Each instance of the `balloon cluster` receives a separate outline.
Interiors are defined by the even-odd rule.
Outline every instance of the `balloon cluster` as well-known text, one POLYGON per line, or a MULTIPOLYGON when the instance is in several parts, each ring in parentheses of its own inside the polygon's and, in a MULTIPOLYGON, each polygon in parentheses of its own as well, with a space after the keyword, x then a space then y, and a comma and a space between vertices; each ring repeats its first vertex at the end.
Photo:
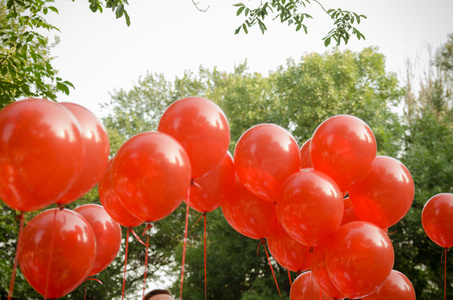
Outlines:
MULTIPOLYGON (((398 279, 408 284, 397 284, 405 287, 415 296, 411 283, 401 274, 393 276, 394 251, 386 230, 404 217, 413 202, 414 186, 411 174, 402 163, 392 157, 378 156, 375 138, 369 126, 358 118, 347 115, 334 116, 321 123, 308 141, 301 148, 287 130, 275 124, 258 124, 247 130, 238 141, 233 155, 229 154, 230 132, 227 117, 215 103, 199 97, 190 97, 173 102, 162 115, 156 132, 141 132, 128 139, 108 163, 104 152, 102 159, 90 157, 95 150, 86 148, 88 136, 99 135, 100 129, 84 136, 80 133, 83 121, 66 106, 46 101, 29 100, 17 102, 0 112, 0 197, 12 208, 23 211, 37 210, 52 203, 67 204, 86 192, 80 182, 90 179, 90 188, 99 181, 99 195, 103 208, 114 221, 128 228, 161 220, 170 214, 184 201, 197 212, 208 213, 220 207, 227 222, 238 232, 252 239, 267 240, 270 252, 276 261, 288 270, 302 272, 310 269, 294 282, 290 299, 304 299, 304 293, 320 294, 319 290, 329 298, 362 298, 377 293, 386 298, 386 284, 393 286, 398 279), (307 286, 312 277, 319 287, 318 292, 307 286), (99 161, 103 161, 103 166, 94 166, 99 161)), ((72 248, 69 253, 93 253, 96 244, 87 242, 93 234, 85 232, 81 207, 79 212, 61 211, 46 211, 30 222, 24 232, 26 248, 19 263, 25 267, 24 259, 36 257, 33 251, 51 251, 62 260, 58 270, 52 263, 52 273, 44 262, 40 270, 55 275, 54 281, 70 268, 63 243, 79 243, 87 250, 72 248), (37 232, 50 223, 55 224, 50 231, 37 232), (62 238, 67 231, 73 232, 68 238, 62 238), (37 242, 36 235, 42 236, 43 243, 37 242)), ((43 293, 52 298, 61 296, 48 293, 51 289, 47 279, 43 293)), ((76 278, 83 281, 93 268, 88 269, 76 278)), ((33 287, 40 285, 27 278, 33 287)))

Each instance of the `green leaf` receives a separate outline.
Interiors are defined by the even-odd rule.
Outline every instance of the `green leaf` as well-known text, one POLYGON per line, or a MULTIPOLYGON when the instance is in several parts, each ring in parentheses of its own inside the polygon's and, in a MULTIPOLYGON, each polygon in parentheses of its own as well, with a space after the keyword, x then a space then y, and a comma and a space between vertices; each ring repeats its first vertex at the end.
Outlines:
POLYGON ((240 7, 243 6, 241 7, 246 6, 242 3, 237 3, 232 6, 240 7))
POLYGON ((238 16, 244 11, 245 7, 246 6, 241 6, 237 11, 236 15, 238 16))
POLYGON ((124 10, 124 6, 123 4, 119 4, 117 7, 115 12, 116 16, 117 19, 121 17, 122 15, 123 17, 124 10))
POLYGON ((69 95, 69 90, 67 86, 66 84, 65 86, 65 84, 61 82, 57 82, 57 89, 63 92, 67 95, 69 95))
POLYGON ((127 26, 130 26, 131 23, 130 18, 127 12, 128 11, 124 11, 124 14, 126 21, 127 26))
POLYGON ((326 38, 324 39, 324 43, 325 47, 329 46, 331 41, 331 37, 326 38))

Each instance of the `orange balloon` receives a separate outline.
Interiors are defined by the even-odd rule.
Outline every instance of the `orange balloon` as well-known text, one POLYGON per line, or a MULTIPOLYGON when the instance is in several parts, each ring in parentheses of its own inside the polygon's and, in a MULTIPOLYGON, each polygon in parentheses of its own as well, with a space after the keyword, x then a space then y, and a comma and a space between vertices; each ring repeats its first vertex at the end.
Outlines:
POLYGON ((237 231, 247 237, 260 240, 266 238, 271 235, 271 234, 278 224, 274 203, 266 202, 261 200, 246 189, 238 179, 236 182, 232 192, 225 200, 222 205, 222 211, 227 222, 237 231))
POLYGON ((311 162, 310 153, 310 148, 311 138, 310 138, 302 145, 300 149, 301 159, 301 168, 313 168, 313 166, 311 162))
POLYGON ((92 189, 99 181, 107 165, 109 152, 109 141, 106 130, 102 122, 90 111, 84 107, 74 103, 61 102, 63 103, 59 103, 73 114, 81 126, 81 134, 85 155, 84 157, 81 171, 73 185, 56 203, 67 204, 80 198, 92 189))
POLYGON ((280 197, 277 203, 277 214, 280 222, 285 229, 295 240, 308 247, 312 247, 325 240, 339 228, 344 210, 344 203, 341 192, 336 183, 328 176, 318 171, 311 169, 304 169, 294 174, 285 181, 281 189, 280 197))
POLYGON ((230 141, 230 131, 227 118, 219 106, 213 102, 209 100, 197 97, 188 97, 175 102, 168 107, 161 118, 158 127, 158 131, 168 134, 177 140, 186 151, 189 157, 192 168, 192 178, 197 178, 202 176, 221 162, 225 155, 228 149, 230 141))
POLYGON ((266 201, 272 202, 276 202, 281 184, 291 175, 300 170, 300 156, 299 147, 294 139, 288 131, 277 125, 273 124, 260 124, 251 128, 244 133, 237 142, 234 155, 234 159, 237 175, 244 186, 257 196, 266 201))
POLYGON ((414 183, 411 175, 408 169, 400 162, 392 157, 384 156, 377 156, 372 165, 371 171, 367 177, 361 182, 350 189, 349 194, 355 213, 361 220, 370 222, 382 228, 387 228, 394 225, 406 215, 412 204, 414 196, 414 183))
POLYGON ((376 141, 373 133, 369 126, 359 118, 348 115, 337 115, 326 120, 318 126, 313 135, 310 146, 310 151, 311 161, 315 170, 321 171, 331 177, 338 185, 343 192, 347 192, 352 185, 356 184, 365 178, 369 173, 377 151, 376 141))
POLYGON ((376 291, 365 297, 361 300, 379 300, 383 299, 390 300, 415 300, 416 296, 414 288, 410 281, 405 275, 398 271, 392 270, 390 274, 385 281, 383 285, 379 287, 376 291))
POLYGON ((350 299, 355 299, 364 297, 370 294, 383 284, 393 268, 394 260, 394 253, 392 244, 388 236, 382 229, 371 223, 360 221, 355 221, 342 226, 335 234, 330 237, 327 243, 325 257, 325 262, 330 279, 340 292, 350 299))
POLYGON ((148 222, 154 222, 162 219, 172 213, 183 201, 188 195, 191 179, 191 169, 189 159, 183 147, 173 138, 165 133, 157 132, 142 132, 132 137, 123 144, 118 151, 113 162, 112 179, 114 187, 124 207, 138 219, 148 222))
POLYGON ((18 262, 23 275, 32 287, 43 296, 52 299, 62 297, 77 288, 89 275, 94 265, 96 249, 96 241, 92 226, 79 214, 70 210, 51 209, 42 212, 34 217, 25 227, 21 235, 21 242, 18 257, 18 262))
POLYGON ((324 291, 320 290, 319 286, 313 279, 312 272, 308 271, 299 275, 293 283, 291 287, 290 294, 290 300, 305 300, 309 299, 324 300, 329 300, 334 298, 327 295, 324 291))
POLYGON ((0 198, 11 208, 22 211, 32 211, 41 209, 55 202, 71 188, 80 173, 83 164, 84 152, 79 123, 71 113, 59 104, 45 100, 29 99, 12 103, 0 111, 0 198))
POLYGON ((235 178, 236 178, 233 160, 231 155, 228 151, 220 164, 219 164, 207 173, 201 177, 193 179, 190 189, 190 196, 186 201, 189 205, 189 206, 197 211, 204 213, 213 211, 219 207, 232 190, 235 183, 235 178))
POLYGON ((442 193, 434 196, 427 201, 423 208, 421 220, 424 231, 431 240, 438 245, 445 248, 453 247, 453 194, 447 193, 442 193))

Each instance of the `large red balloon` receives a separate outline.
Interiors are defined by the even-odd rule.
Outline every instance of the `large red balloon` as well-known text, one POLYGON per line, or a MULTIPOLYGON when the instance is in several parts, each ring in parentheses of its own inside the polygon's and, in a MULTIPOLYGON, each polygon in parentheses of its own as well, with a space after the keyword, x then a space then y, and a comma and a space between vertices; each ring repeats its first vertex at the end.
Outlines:
POLYGON ((231 194, 226 198, 221 207, 225 218, 230 225, 238 232, 252 239, 260 239, 267 238, 275 229, 278 224, 275 208, 275 204, 263 201, 250 192, 236 179, 236 183, 231 194))
POLYGON ((209 100, 197 97, 190 97, 176 101, 166 109, 159 122, 158 131, 168 134, 175 138, 182 146, 186 151, 189 157, 192 168, 192 178, 200 177, 216 166, 224 157, 228 149, 230 141, 230 131, 227 118, 221 108, 213 102, 209 100))
POLYGON ((96 242, 93 230, 88 222, 79 214, 67 209, 51 209, 40 213, 31 220, 25 227, 21 235, 21 243, 18 255, 18 260, 22 273, 31 286, 42 295, 48 298, 60 298, 77 288, 87 277, 91 271, 95 260, 96 242))
POLYGON ((359 217, 356 214, 352 205, 352 203, 350 199, 349 198, 345 198, 344 201, 344 212, 342 220, 340 226, 341 226, 354 221, 360 221, 359 217))
POLYGON ((109 141, 106 130, 102 122, 90 111, 84 107, 74 103, 59 103, 73 114, 81 126, 81 135, 85 154, 81 171, 73 185, 56 203, 66 204, 74 201, 81 197, 91 190, 99 181, 107 165, 109 152, 109 141))
POLYGON ((343 215, 344 209, 344 205, 341 192, 336 183, 328 176, 318 171, 311 169, 303 169, 297 173, 294 174, 283 183, 281 190, 281 194, 277 204, 277 212, 279 220, 285 230, 296 240, 306 246, 311 247, 323 241, 332 234, 339 228, 343 215))
POLYGON ((205 213, 210 212, 218 208, 231 191, 235 183, 236 176, 234 166, 233 159, 230 153, 228 151, 221 163, 216 166, 207 173, 201 177, 193 179, 193 181, 190 187, 190 195, 188 200, 186 200, 190 207, 200 212, 205 213))
POLYGON ((242 183, 253 193, 262 199, 271 202, 276 202, 281 184, 291 175, 300 170, 300 156, 299 147, 290 133, 280 126, 273 124, 261 124, 253 127, 248 130, 241 136, 236 145, 234 156, 236 171, 237 175, 242 183))
POLYGON ((453 247, 453 194, 447 193, 442 193, 434 196, 428 200, 423 209, 421 219, 423 228, 428 237, 435 243, 440 246, 446 248, 453 247))
POLYGON ((384 156, 377 156, 372 165, 371 171, 367 177, 360 183, 352 187, 349 191, 349 197, 354 207, 354 211, 361 220, 370 222, 377 225, 382 228, 387 228, 394 225, 404 217, 407 213, 412 204, 414 196, 414 185, 412 177, 408 169, 400 162, 392 157, 384 156))
POLYGON ((112 174, 113 158, 108 163, 105 171, 99 183, 98 188, 99 197, 102 205, 107 213, 116 221, 121 225, 125 227, 135 227, 145 222, 137 218, 127 211, 121 202, 113 186, 112 178, 112 174))
POLYGON ((295 272, 301 272, 310 269, 310 248, 303 245, 298 242, 291 237, 284 229, 279 223, 278 226, 273 232, 267 239, 267 243, 272 256, 280 265, 288 270, 295 272))
POLYGON ((311 138, 310 138, 302 145, 300 149, 301 161, 301 168, 313 168, 313 166, 311 162, 310 153, 310 148, 311 138))
POLYGON ((383 285, 381 286, 374 292, 368 296, 361 299, 364 300, 379 300, 383 299, 388 300, 415 300, 416 296, 414 288, 411 282, 405 275, 398 271, 392 270, 390 274, 387 278, 383 285))
POLYGON ((326 250, 327 242, 324 242, 312 248, 312 251, 310 256, 311 270, 314 278, 317 283, 324 292, 330 296, 336 299, 341 299, 345 298, 345 295, 337 289, 330 279, 327 269, 325 261, 325 254, 326 250))
POLYGON ((133 215, 139 219, 148 222, 154 222, 162 219, 172 213, 183 201, 188 195, 191 179, 191 170, 189 158, 180 144, 173 138, 165 133, 157 132, 143 132, 132 137, 123 144, 117 153, 113 162, 113 175, 112 179, 115 190, 118 194, 120 200, 126 209, 133 215))
POLYGON ((43 208, 59 199, 72 186, 80 172, 84 156, 82 139, 80 135, 80 126, 74 116, 59 104, 45 100, 28 99, 12 103, 0 111, 0 198, 11 208, 22 211, 31 211, 43 208))
POLYGON ((326 267, 330 278, 335 286, 347 297, 351 299, 361 298, 370 294, 383 284, 393 268, 394 260, 394 253, 392 244, 388 236, 382 229, 371 223, 360 221, 356 221, 347 224, 341 227, 328 241, 325 256, 326 267))
POLYGON ((80 214, 91 226, 94 232, 96 241, 96 254, 93 268, 88 276, 91 276, 99 273, 109 266, 112 261, 116 258, 121 245, 122 234, 120 225, 108 215, 104 208, 100 205, 92 204, 87 204, 77 207, 74 211, 80 214))
POLYGON ((310 146, 311 161, 315 169, 326 174, 336 181, 343 192, 347 192, 351 186, 363 180, 369 173, 377 151, 376 141, 373 133, 369 126, 359 118, 347 115, 337 115, 326 120, 321 124, 317 128, 313 135, 310 146))
POLYGON ((320 289, 319 285, 313 280, 312 272, 308 271, 299 275, 293 283, 291 287, 290 294, 290 300, 306 300, 310 299, 323 300, 328 300, 333 299, 320 289))

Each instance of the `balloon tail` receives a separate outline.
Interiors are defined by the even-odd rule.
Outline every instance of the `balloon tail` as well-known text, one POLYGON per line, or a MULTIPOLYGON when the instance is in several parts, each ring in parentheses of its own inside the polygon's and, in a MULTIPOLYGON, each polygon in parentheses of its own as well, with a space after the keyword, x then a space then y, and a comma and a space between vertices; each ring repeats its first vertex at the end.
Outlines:
POLYGON ((19 218, 20 222, 19 230, 18 235, 17 241, 16 250, 13 267, 11 279, 9 289, 8 300, 11 300, 12 295, 13 297, 13 292, 16 274, 17 269, 18 255, 20 249, 21 235, 24 225, 24 212, 20 212, 19 218))
POLYGON ((49 283, 50 275, 51 263, 53 254, 55 238, 56 224, 56 217, 58 212, 64 209, 59 206, 59 208, 57 209, 55 209, 54 214, 53 226, 52 231, 50 245, 49 256, 46 275, 46 280, 45 289, 44 300, 48 299, 47 298, 49 283))
POLYGON ((264 239, 263 238, 260 242, 259 247, 258 245, 257 256, 259 253, 259 248, 262 244, 265 251, 268 262, 269 265, 274 279, 274 281, 276 285, 278 292, 280 296, 280 298, 282 298, 278 283, 272 266, 268 252, 265 243, 266 245, 266 240, 264 239))
POLYGON ((124 299, 125 283, 126 276, 127 262, 128 245, 129 239, 129 234, 131 230, 131 227, 128 227, 126 238, 125 253, 125 259, 123 275, 122 295, 122 300, 124 299))
POLYGON ((189 205, 187 204, 186 208, 186 212, 185 231, 184 236, 183 251, 182 262, 181 277, 180 296, 180 300, 182 300, 183 287, 184 275, 185 256, 186 252, 187 240, 188 224, 189 218, 189 205))
POLYGON ((291 270, 287 269, 288 276, 290 285, 291 288, 292 285, 292 281, 290 271, 291 270))
POLYGON ((205 290, 205 300, 207 299, 207 275, 206 277, 207 269, 207 228, 206 224, 207 222, 206 213, 203 214, 204 220, 204 272, 205 290))
MULTIPOLYGON (((148 243, 143 242, 140 238, 135 232, 132 228, 131 231, 134 236, 140 243, 146 247, 149 246, 148 243)), ((145 230, 147 230, 146 228, 145 230)))
MULTIPOLYGON (((143 282, 143 292, 142 296, 143 300, 145 298, 146 282, 147 269, 148 261, 149 242, 149 235, 147 234, 146 248, 145 261, 144 279, 143 282)), ((142 235, 146 234, 149 229, 152 228, 152 224, 148 223, 142 235)))

